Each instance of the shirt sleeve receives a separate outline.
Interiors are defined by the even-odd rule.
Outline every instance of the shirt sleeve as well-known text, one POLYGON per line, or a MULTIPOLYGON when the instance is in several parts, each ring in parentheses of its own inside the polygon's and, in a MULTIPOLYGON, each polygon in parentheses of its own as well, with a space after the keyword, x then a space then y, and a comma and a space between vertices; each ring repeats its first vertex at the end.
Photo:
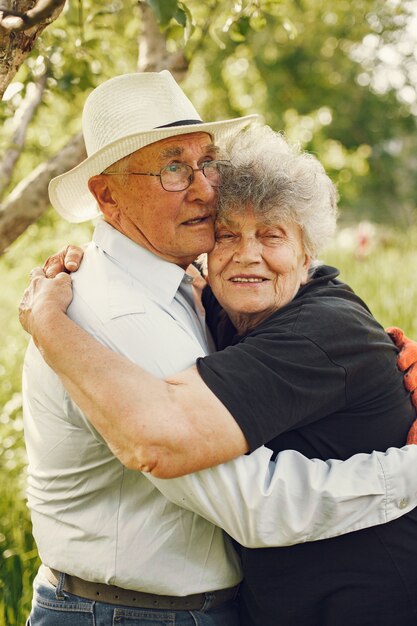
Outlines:
POLYGON ((374 452, 370 454, 358 454, 345 461, 308 459, 294 450, 282 451, 273 462, 270 450, 263 446, 250 455, 244 456, 219 466, 175 479, 161 479, 145 474, 162 494, 177 505, 195 512, 221 528, 242 545, 249 548, 283 546, 330 538, 394 520, 411 511, 417 504, 417 477, 415 469, 417 460, 417 446, 406 446, 400 449, 391 448, 386 452, 374 452))

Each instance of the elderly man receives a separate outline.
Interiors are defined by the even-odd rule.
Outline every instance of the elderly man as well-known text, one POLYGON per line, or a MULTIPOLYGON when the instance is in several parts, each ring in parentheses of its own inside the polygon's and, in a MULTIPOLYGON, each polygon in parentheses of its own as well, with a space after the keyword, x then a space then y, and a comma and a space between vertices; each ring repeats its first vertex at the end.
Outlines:
MULTIPOLYGON (((217 185, 225 162, 218 160, 220 144, 250 122, 252 117, 205 124, 167 71, 156 74, 125 75, 106 82, 91 94, 84 109, 83 127, 89 156, 81 165, 51 182, 50 200, 63 216, 75 222, 96 217, 98 206, 102 215, 82 265, 74 280, 74 299, 68 314, 104 345, 122 354, 161 378, 185 368, 213 348, 202 310, 195 301, 187 266, 201 253, 212 248, 217 185)), ((67 624, 178 624, 237 625, 235 598, 241 575, 240 562, 227 536, 205 519, 166 500, 144 474, 124 468, 67 393, 32 342, 29 347, 24 368, 25 429, 29 461, 28 503, 32 513, 34 533, 43 565, 37 577, 32 612, 28 622, 31 626, 67 624)), ((343 464, 314 462, 287 450, 272 464, 265 448, 231 463, 242 478, 242 499, 259 498, 258 511, 242 511, 243 523, 252 528, 255 517, 265 545, 277 545, 338 534, 398 517, 415 506, 414 446, 401 453, 356 458, 343 464), (276 513, 277 526, 262 528, 264 510, 276 513), (402 453, 403 475, 393 474, 402 453), (305 520, 305 505, 314 512, 305 520), (338 510, 334 502, 346 500, 338 510)), ((242 446, 242 431, 230 420, 228 434, 242 446)))

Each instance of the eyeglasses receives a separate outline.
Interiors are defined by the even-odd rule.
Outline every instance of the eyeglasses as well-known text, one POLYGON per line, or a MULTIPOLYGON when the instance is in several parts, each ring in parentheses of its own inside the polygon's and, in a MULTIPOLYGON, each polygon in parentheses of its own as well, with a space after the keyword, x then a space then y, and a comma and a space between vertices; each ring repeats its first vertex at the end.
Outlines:
POLYGON ((220 183, 221 173, 223 168, 231 166, 231 162, 222 160, 205 161, 199 168, 194 169, 189 165, 185 163, 172 163, 163 167, 159 173, 121 172, 106 172, 102 175, 121 175, 154 176, 159 177, 162 188, 169 192, 183 191, 191 185, 195 176, 195 172, 202 172, 212 186, 217 187, 220 183))

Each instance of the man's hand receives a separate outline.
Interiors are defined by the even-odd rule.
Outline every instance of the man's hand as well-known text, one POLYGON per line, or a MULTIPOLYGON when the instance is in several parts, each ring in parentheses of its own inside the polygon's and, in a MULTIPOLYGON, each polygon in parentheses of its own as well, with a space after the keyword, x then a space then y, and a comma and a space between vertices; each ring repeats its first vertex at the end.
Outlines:
POLYGON ((49 323, 48 316, 58 311, 65 312, 72 299, 72 285, 71 278, 68 274, 60 273, 52 280, 47 279, 42 268, 34 268, 31 273, 31 281, 29 286, 25 291, 21 302, 19 306, 19 319, 21 324, 26 331, 31 334, 36 342, 36 328, 40 325, 49 323))
MULTIPOLYGON (((387 328, 387 332, 390 336, 392 340, 400 351, 397 361, 397 365, 400 370, 404 372, 404 384, 406 388, 410 393, 412 402, 417 411, 417 395, 416 391, 417 387, 417 342, 409 339, 400 328, 395 327, 387 328)), ((408 434, 407 441, 408 444, 417 444, 417 419, 413 424, 408 434)))
POLYGON ((78 246, 73 245, 69 245, 47 258, 43 266, 44 273, 47 278, 53 278, 62 272, 72 273, 78 270, 80 266, 84 253, 84 249, 78 246))

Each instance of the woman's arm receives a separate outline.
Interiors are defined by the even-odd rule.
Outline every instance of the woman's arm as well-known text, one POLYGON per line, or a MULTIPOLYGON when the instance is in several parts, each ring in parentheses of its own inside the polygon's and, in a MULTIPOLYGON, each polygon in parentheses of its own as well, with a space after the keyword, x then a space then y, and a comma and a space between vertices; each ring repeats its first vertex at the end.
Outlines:
POLYGON ((42 270, 38 269, 33 272, 31 285, 26 292, 20 308, 20 319, 25 329, 31 333, 46 361, 58 374, 71 396, 108 443, 113 453, 129 468, 150 472, 157 477, 174 477, 218 464, 247 452, 248 448, 244 435, 231 414, 205 384, 194 367, 164 380, 157 379, 125 358, 106 348, 68 318, 65 312, 72 298, 70 276, 61 273, 54 279, 46 279, 42 270))

